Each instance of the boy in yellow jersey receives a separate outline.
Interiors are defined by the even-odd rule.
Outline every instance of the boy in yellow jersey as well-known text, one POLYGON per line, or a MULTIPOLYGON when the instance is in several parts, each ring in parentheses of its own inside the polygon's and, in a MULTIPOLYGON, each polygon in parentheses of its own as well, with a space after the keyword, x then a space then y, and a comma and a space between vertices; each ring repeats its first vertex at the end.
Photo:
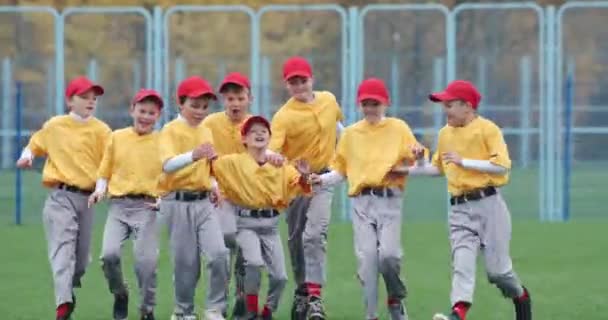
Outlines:
POLYGON ((160 213, 167 216, 174 269, 175 309, 171 320, 195 320, 194 301, 195 289, 200 276, 200 254, 204 255, 208 276, 205 318, 209 320, 223 319, 228 281, 228 250, 225 245, 219 221, 210 199, 212 188, 210 159, 216 156, 212 149, 213 140, 211 131, 200 123, 208 115, 210 101, 216 98, 208 82, 199 77, 190 77, 179 84, 177 91, 180 113, 178 118, 166 124, 160 134, 160 157, 163 167, 159 189, 162 199, 160 206, 160 213))
POLYGON ((389 173, 392 168, 402 162, 415 160, 411 148, 418 144, 409 126, 402 120, 385 116, 386 110, 390 103, 388 90, 382 80, 371 78, 363 81, 358 88, 357 100, 364 115, 364 119, 346 128, 339 142, 331 172, 321 175, 311 175, 311 181, 322 186, 331 186, 347 178, 349 188, 348 193, 351 198, 353 210, 352 217, 359 278, 363 287, 366 310, 366 319, 377 319, 378 287, 378 273, 383 276, 388 295, 387 304, 392 320, 407 320, 407 314, 402 301, 406 296, 406 288, 400 277, 402 250, 401 244, 402 196, 406 184, 405 177, 392 178, 389 173))
MULTIPOLYGON (((290 57, 283 66, 283 78, 291 98, 277 111, 272 120, 272 128, 273 134, 270 142, 269 149, 284 156, 289 160, 302 159, 309 163, 314 173, 326 173, 335 151, 337 132, 343 116, 335 97, 332 93, 325 91, 313 91, 313 75, 311 65, 303 57, 290 57)), ((326 246, 327 233, 331 212, 331 202, 333 195, 333 187, 320 187, 312 197, 299 197, 294 200, 287 211, 288 235, 288 243, 295 280, 297 286, 292 307, 292 319, 301 319, 305 317, 315 319, 325 319, 325 313, 321 298, 321 289, 325 282, 326 246)))
MULTIPOLYGON (((250 81, 247 77, 237 72, 227 74, 219 86, 219 90, 225 110, 211 114, 204 119, 202 123, 210 129, 214 138, 214 148, 220 157, 229 154, 245 152, 246 150, 242 142, 241 133, 241 126, 249 116, 249 110, 252 100, 250 81)), ((242 263, 242 256, 236 254, 237 249, 236 238, 236 207, 227 201, 216 208, 224 237, 225 244, 230 249, 230 261, 235 260, 235 291, 236 301, 233 313, 236 317, 245 313, 245 306, 242 291, 242 286, 244 271, 242 263)))
POLYGON ((432 158, 432 163, 426 163, 420 153, 417 165, 401 171, 414 175, 446 175, 451 205, 449 220, 450 239, 452 250, 452 287, 451 296, 452 310, 447 314, 435 314, 433 320, 465 320, 466 314, 472 303, 475 281, 475 274, 478 251, 482 251, 489 281, 497 286, 505 297, 512 299, 517 320, 532 320, 530 294, 521 283, 513 269, 509 251, 511 232, 511 224, 510 213, 498 189, 508 183, 511 161, 500 128, 491 121, 479 116, 476 111, 482 97, 472 83, 466 81, 458 80, 449 84, 443 92, 434 93, 429 96, 431 101, 442 103, 447 117, 447 125, 439 131, 437 149, 432 158))
POLYGON ((134 244, 135 268, 140 295, 141 320, 154 320, 153 310, 155 305, 156 272, 158 253, 158 243, 156 213, 150 205, 156 202, 158 179, 162 171, 158 148, 159 134, 152 131, 161 114, 163 102, 159 93, 153 90, 142 89, 135 96, 129 111, 133 121, 133 126, 114 131, 105 151, 98 173, 98 178, 95 191, 89 198, 89 205, 96 203, 108 193, 110 198, 110 206, 104 231, 101 259, 103 270, 111 292, 114 296, 113 319, 123 320, 128 318, 128 291, 122 274, 121 259, 121 249, 125 240, 132 236, 134 244))
POLYGON ((106 124, 94 117, 98 97, 104 93, 104 89, 85 77, 78 77, 71 81, 66 88, 65 97, 70 113, 66 115, 55 116, 46 122, 40 130, 33 134, 16 165, 20 168, 30 168, 34 157, 47 157, 43 172, 42 183, 51 190, 43 207, 43 219, 48 248, 49 258, 53 274, 56 303, 56 320, 68 320, 75 307, 75 297, 72 289, 81 286, 81 278, 84 274, 90 258, 89 250, 94 211, 87 206, 88 197, 95 187, 96 173, 103 156, 103 151, 112 131, 106 124))
POLYGON ((268 320, 272 319, 272 313, 276 311, 287 279, 282 245, 278 229, 279 219, 279 212, 287 207, 289 203, 296 195, 311 192, 307 179, 308 169, 306 164, 301 161, 297 163, 297 169, 290 165, 277 166, 267 163, 266 151, 271 134, 270 124, 264 117, 252 116, 242 126, 242 141, 246 146, 247 152, 222 156, 213 162, 213 172, 226 198, 230 200, 237 209, 237 242, 244 258, 245 272, 244 290, 246 295, 247 313, 245 319, 249 320, 258 319, 258 297, 261 279, 260 268, 267 266, 269 274, 269 285, 267 301, 261 314, 261 319, 268 320))

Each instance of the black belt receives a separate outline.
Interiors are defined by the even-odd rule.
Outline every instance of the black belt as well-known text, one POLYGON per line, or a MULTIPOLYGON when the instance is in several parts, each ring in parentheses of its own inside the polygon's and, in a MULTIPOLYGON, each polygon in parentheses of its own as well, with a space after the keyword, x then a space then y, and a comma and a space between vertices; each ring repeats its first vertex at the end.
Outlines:
POLYGON ((140 200, 153 200, 157 199, 153 196, 146 194, 124 194, 126 195, 114 196, 110 197, 113 199, 121 199, 140 200))
POLYGON ((210 192, 206 191, 199 192, 197 191, 176 191, 174 200, 181 201, 190 202, 199 200, 203 200, 207 198, 210 192))
POLYGON ((72 185, 64 184, 66 183, 61 183, 57 185, 57 189, 75 193, 79 193, 87 195, 89 195, 93 192, 90 190, 86 190, 72 185))
POLYGON ((274 209, 240 209, 242 210, 238 210, 238 216, 242 217, 259 218, 273 218, 279 215, 280 214, 278 210, 274 209))
POLYGON ((478 189, 473 191, 467 192, 463 194, 458 196, 454 196, 450 198, 450 205, 462 204, 469 201, 477 201, 483 198, 491 196, 497 194, 497 190, 494 186, 490 186, 482 189, 478 189))
POLYGON ((389 198, 395 196, 395 194, 393 190, 389 188, 383 187, 376 187, 374 188, 370 187, 366 187, 368 188, 363 188, 360 193, 360 195, 372 195, 378 197, 384 197, 389 198))

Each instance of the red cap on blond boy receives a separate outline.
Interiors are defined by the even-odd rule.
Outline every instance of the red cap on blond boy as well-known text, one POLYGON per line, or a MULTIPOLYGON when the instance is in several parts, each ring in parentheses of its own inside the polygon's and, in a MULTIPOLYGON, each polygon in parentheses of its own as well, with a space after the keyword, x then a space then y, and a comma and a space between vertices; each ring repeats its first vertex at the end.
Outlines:
POLYGON ((68 85, 65 92, 65 97, 70 98, 76 95, 80 95, 92 89, 98 97, 104 94, 104 90, 103 87, 93 82, 85 76, 80 76, 73 79, 68 85))
POLYGON ((211 95, 215 99, 217 98, 210 84, 204 79, 200 77, 196 76, 192 76, 182 81, 179 85, 177 89, 177 98, 181 97, 196 98, 205 95, 211 95))
POLYGON ((162 109, 164 104, 161 95, 156 90, 150 89, 140 89, 136 94, 133 99, 132 102, 133 105, 142 101, 147 98, 154 98, 158 104, 161 109, 162 109))
POLYGON ((293 77, 298 76, 309 78, 313 77, 312 76, 312 68, 308 61, 304 58, 299 56, 294 56, 285 61, 283 68, 283 77, 285 81, 293 77))
POLYGON ((390 105, 390 100, 389 93, 384 82, 380 79, 376 78, 368 78, 362 82, 359 86, 357 93, 357 99, 358 103, 368 99, 376 100, 385 105, 390 105))
POLYGON ((473 109, 477 109, 478 106, 481 100, 481 95, 473 84, 470 82, 462 80, 455 80, 449 84, 444 91, 433 93, 429 95, 429 99, 434 102, 440 102, 458 100, 462 100, 470 103, 473 109))

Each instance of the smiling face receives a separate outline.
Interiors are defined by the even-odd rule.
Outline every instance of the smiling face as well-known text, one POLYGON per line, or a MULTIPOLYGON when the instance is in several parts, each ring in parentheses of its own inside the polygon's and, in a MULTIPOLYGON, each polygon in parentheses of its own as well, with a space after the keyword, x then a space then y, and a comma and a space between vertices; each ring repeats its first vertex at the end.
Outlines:
POLYGON ((310 102, 313 98, 313 78, 301 76, 293 76, 285 81, 286 88, 290 96, 297 100, 301 102, 310 102))
POLYGON ((67 105, 72 113, 73 112, 81 117, 86 118, 94 114, 97 104, 97 100, 98 94, 92 89, 81 94, 73 96, 67 99, 67 105))
POLYGON ((212 96, 207 94, 194 98, 187 97, 181 99, 180 109, 180 113, 185 120, 192 126, 196 126, 201 123, 204 118, 209 114, 211 100, 213 100, 212 96))
POLYGON ((133 119, 133 126, 135 130, 138 134, 146 134, 152 132, 156 123, 160 117, 161 113, 161 109, 159 103, 155 99, 147 98, 131 106, 130 114, 133 119))
POLYGON ((363 113, 366 120, 371 123, 376 123, 380 121, 384 117, 386 113, 387 105, 382 104, 380 101, 373 99, 366 99, 361 102, 360 107, 363 113))
POLYGON ((261 149, 266 149, 269 143, 270 137, 270 132, 264 124, 260 123, 253 123, 246 134, 243 138, 243 142, 248 148, 261 149))
POLYGON ((474 110, 469 103, 465 102, 461 100, 442 101, 443 108, 445 113, 446 113, 448 126, 456 127, 460 127, 466 125, 475 114, 474 110))

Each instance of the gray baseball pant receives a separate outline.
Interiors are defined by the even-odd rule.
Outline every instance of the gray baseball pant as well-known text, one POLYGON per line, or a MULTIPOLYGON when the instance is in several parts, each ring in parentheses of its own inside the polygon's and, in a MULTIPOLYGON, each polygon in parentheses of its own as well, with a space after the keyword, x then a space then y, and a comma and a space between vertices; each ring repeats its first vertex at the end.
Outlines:
POLYGON ((170 193, 164 197, 161 203, 161 213, 167 217, 174 272, 173 276, 175 293, 175 314, 189 315, 194 313, 194 300, 195 291, 200 275, 201 262, 199 257, 203 255, 206 261, 207 283, 206 309, 220 311, 225 309, 228 279, 228 257, 229 253, 224 243, 223 236, 218 218, 214 211, 213 204, 207 199, 192 201, 175 201, 175 193, 170 193))
POLYGON ((505 297, 512 298, 522 296, 523 290, 520 281, 513 269, 509 251, 511 235, 511 220, 510 213, 499 191, 497 194, 474 201, 469 201, 461 204, 453 205, 449 216, 450 238, 452 253, 452 282, 451 301, 453 305, 458 302, 472 303, 475 284, 476 263, 478 252, 482 252, 489 281, 498 287, 505 297))
POLYGON ((241 249, 245 265, 245 275, 244 290, 246 295, 258 295, 261 284, 261 268, 267 267, 269 278, 269 285, 266 305, 273 311, 277 310, 281 296, 287 281, 285 262, 282 243, 278 229, 279 216, 271 218, 262 218, 238 217, 237 222, 238 229, 237 238, 237 243, 241 249))
POLYGON ((131 237, 133 238, 134 267, 140 295, 140 310, 146 312, 152 312, 155 306, 156 276, 157 264, 159 251, 158 246, 158 233, 156 212, 151 209, 144 199, 136 199, 120 198, 111 200, 103 236, 103 242, 101 254, 102 268, 109 285, 109 289, 112 294, 127 294, 127 288, 122 274, 121 257, 121 249, 125 241, 131 237))
POLYGON ((401 236, 401 220, 402 199, 400 189, 391 189, 395 192, 393 197, 381 197, 373 195, 361 195, 351 198, 353 211, 352 217, 355 252, 358 264, 358 276, 363 288, 367 319, 377 319, 378 299, 378 273, 383 276, 389 299, 402 300, 407 296, 406 288, 400 277, 402 255, 401 236))
POLYGON ((299 286, 307 282, 322 285, 325 283, 326 275, 326 245, 327 233, 331 215, 331 202, 333 195, 333 188, 329 187, 318 187, 312 197, 306 196, 300 196, 293 200, 286 212, 286 218, 288 226, 288 245, 291 258, 291 262, 296 284, 299 286))
POLYGON ((86 268, 91 260, 90 253, 91 234, 94 214, 94 210, 88 207, 88 194, 68 191, 57 189, 52 189, 46 199, 43 210, 43 222, 48 248, 48 255, 53 275, 56 306, 73 301, 72 289, 81 287, 81 279, 85 272, 86 268))

